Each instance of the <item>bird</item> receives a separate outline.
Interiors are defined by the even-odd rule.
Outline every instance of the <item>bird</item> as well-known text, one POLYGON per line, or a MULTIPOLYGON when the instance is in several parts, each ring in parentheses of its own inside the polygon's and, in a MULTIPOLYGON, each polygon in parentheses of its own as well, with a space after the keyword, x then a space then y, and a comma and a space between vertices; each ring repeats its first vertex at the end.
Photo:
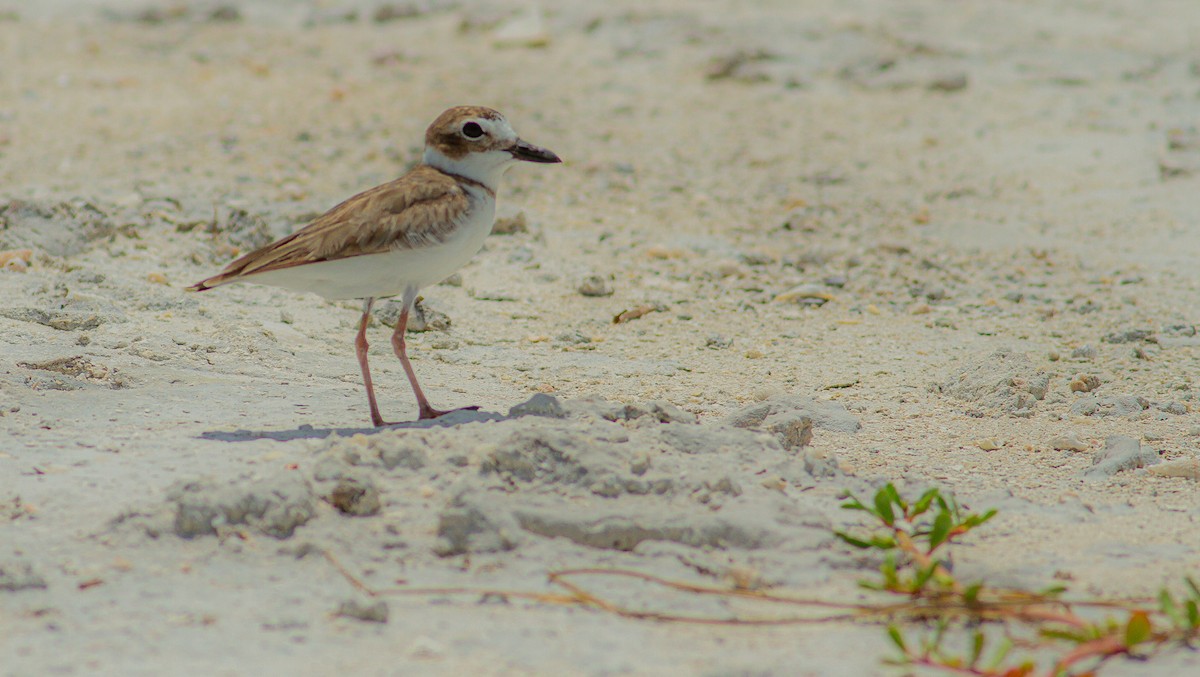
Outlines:
POLYGON ((366 330, 375 299, 399 296, 402 309, 390 340, 418 402, 418 420, 433 419, 453 411, 434 409, 424 395, 406 352, 405 333, 408 318, 421 288, 444 280, 468 262, 481 248, 494 223, 496 192, 503 174, 516 163, 562 163, 559 155, 521 139, 504 116, 490 107, 457 105, 443 112, 427 128, 422 162, 398 178, 352 196, 293 233, 230 262, 223 271, 186 288, 196 293, 234 282, 263 284, 317 294, 330 300, 363 299, 362 315, 354 342, 367 396, 373 426, 389 425, 380 414, 368 363, 366 330))

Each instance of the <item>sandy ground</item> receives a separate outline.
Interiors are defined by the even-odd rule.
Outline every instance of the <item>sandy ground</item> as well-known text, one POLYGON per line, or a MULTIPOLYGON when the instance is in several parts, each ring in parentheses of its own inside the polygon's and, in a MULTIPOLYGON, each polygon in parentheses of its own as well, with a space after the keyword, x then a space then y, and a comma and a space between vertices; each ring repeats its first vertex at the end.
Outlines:
MULTIPOLYGON (((651 2, 545 3, 540 27, 522 3, 430 2, 340 2, 155 3, 0 0, 0 250, 31 248, 30 263, 8 262, 0 279, 0 674, 84 674, 879 674, 890 649, 880 628, 836 623, 771 629, 652 624, 582 609, 519 601, 480 604, 475 596, 388 597, 386 623, 337 615, 344 604, 372 604, 317 553, 326 549, 373 587, 459 585, 548 592, 546 572, 570 566, 616 566, 702 583, 749 577, 797 594, 847 600, 874 563, 836 544, 827 531, 854 521, 837 508, 837 492, 893 481, 914 490, 934 483, 1001 515, 958 553, 962 575, 1036 588, 1063 581, 1078 593, 1137 598, 1197 573, 1196 481, 1200 184, 1200 4, 1184 1, 651 2), (418 157, 423 129, 443 108, 468 102, 502 109, 525 138, 559 152, 565 165, 515 168, 500 192, 503 216, 524 215, 525 229, 495 235, 456 281, 423 292, 450 327, 410 335, 410 353, 434 404, 503 413, 537 393, 552 394, 568 414, 346 436, 369 420, 351 341, 359 307, 247 284, 194 295, 182 288, 356 192, 396 176, 418 157), (765 399, 791 420, 824 407, 805 449, 725 418, 765 399), (1141 439, 1148 468, 1088 470, 1110 435, 1141 439), (579 284, 595 274, 612 295, 584 296, 579 284), (641 306, 652 312, 617 325, 613 316, 641 306)), ((386 417, 412 418, 416 407, 380 324, 372 328, 374 374, 386 417)), ((764 615, 778 610, 744 609, 598 582, 612 596, 687 613, 764 615)), ((1117 665, 1105 674, 1183 674, 1200 669, 1196 654, 1174 653, 1148 664, 1117 665)))

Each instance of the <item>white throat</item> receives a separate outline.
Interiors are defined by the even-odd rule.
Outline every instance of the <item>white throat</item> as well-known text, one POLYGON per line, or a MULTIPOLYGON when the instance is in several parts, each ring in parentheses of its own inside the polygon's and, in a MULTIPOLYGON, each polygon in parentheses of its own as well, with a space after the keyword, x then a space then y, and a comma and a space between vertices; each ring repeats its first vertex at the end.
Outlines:
POLYGON ((479 153, 469 153, 461 158, 452 159, 433 147, 426 146, 422 162, 446 173, 461 176, 483 184, 494 193, 503 174, 516 161, 508 151, 495 150, 479 153))

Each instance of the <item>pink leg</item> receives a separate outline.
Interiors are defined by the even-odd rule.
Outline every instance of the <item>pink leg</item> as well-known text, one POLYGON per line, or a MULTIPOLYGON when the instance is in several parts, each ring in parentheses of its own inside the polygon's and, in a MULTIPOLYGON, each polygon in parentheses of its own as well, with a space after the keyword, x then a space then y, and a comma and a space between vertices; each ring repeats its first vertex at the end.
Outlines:
POLYGON ((367 353, 368 349, 368 343, 366 339, 366 329, 369 321, 373 298, 366 298, 364 304, 364 310, 355 342, 356 351, 368 397, 372 424, 377 427, 385 425, 378 408, 369 369, 367 353))
MULTIPOLYGON (((434 419, 450 412, 436 409, 430 405, 421 388, 406 353, 405 334, 411 303, 407 303, 397 322, 392 337, 392 343, 395 353, 400 360, 416 397, 419 409, 419 419, 434 419)), ((478 409, 478 407, 467 407, 464 409, 478 409)))

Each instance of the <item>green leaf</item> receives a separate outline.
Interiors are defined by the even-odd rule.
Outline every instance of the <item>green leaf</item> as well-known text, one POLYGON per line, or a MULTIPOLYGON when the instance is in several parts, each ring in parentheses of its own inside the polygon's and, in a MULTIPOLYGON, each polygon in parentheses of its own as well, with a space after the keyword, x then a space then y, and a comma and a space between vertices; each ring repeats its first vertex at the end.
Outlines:
POLYGON ((888 624, 887 632, 892 641, 903 654, 907 655, 908 653, 907 646, 899 627, 894 624, 888 624))
POLYGON ((970 515, 963 521, 963 525, 969 529, 977 527, 985 523, 994 517, 999 512, 995 509, 991 509, 981 515, 970 515))
POLYGON ((979 594, 982 590, 984 585, 982 581, 967 586, 963 593, 964 602, 967 606, 972 607, 978 605, 979 594))
POLYGON ((853 536, 845 532, 835 531, 834 535, 853 547, 863 548, 864 549, 874 547, 872 543, 853 536))
POLYGON ((1011 640, 1007 637, 1003 637, 999 643, 998 647, 989 661, 988 670, 996 670, 1004 662, 1014 646, 1011 640))
POLYGON ((1185 605, 1188 622, 1192 628, 1200 628, 1200 607, 1198 607, 1197 601, 1193 599, 1190 599, 1186 601, 1185 605))
POLYGON ((874 535, 870 541, 870 545, 873 547, 884 550, 890 550, 896 548, 896 543, 893 537, 882 535, 874 535))
POLYGON ((1184 579, 1186 584, 1190 591, 1191 597, 1195 599, 1200 600, 1200 588, 1194 580, 1189 576, 1184 579))
POLYGON ((898 585, 897 564, 894 554, 889 552, 880 567, 880 571, 882 576, 885 589, 896 589, 898 585))
POLYGON ((1068 590, 1067 586, 1060 584, 1055 584, 1042 589, 1037 593, 1043 596, 1050 597, 1056 597, 1061 595, 1068 590))
POLYGON ((841 504, 841 509, 852 510, 858 510, 872 512, 858 499, 851 495, 845 503, 841 504))
POLYGON ((985 646, 985 636, 982 631, 976 630, 972 637, 972 644, 970 658, 968 666, 972 668, 976 666, 982 655, 983 650, 985 646))
POLYGON ((939 563, 933 561, 930 565, 918 571, 916 576, 913 581, 913 592, 922 590, 936 571, 939 563))
POLYGON ((1169 591, 1165 588, 1160 590, 1158 597, 1160 611, 1169 618, 1177 625, 1182 626, 1186 624, 1186 620, 1179 606, 1169 591))
POLYGON ((881 520, 885 524, 890 527, 894 525, 895 521, 895 516, 892 507, 891 498, 884 488, 876 493, 874 502, 875 506, 875 513, 881 520))
POLYGON ((1049 639, 1056 639, 1076 643, 1082 643, 1093 639, 1087 633, 1065 628, 1051 628, 1047 627, 1039 630, 1038 634, 1043 637, 1049 639))
POLYGON ((910 515, 913 517, 919 516, 928 510, 934 499, 939 493, 938 488, 931 488, 922 495, 913 506, 910 515))
POLYGON ((901 514, 907 514, 907 505, 895 487, 892 483, 888 483, 882 489, 891 503, 900 508, 901 514))
POLYGON ((1153 630, 1151 622, 1147 613, 1142 610, 1138 610, 1131 613, 1125 628, 1125 644, 1127 648, 1131 648, 1148 640, 1151 636, 1153 630))
POLYGON ((934 520, 933 526, 929 535, 929 552, 932 552, 947 540, 952 524, 952 515, 947 511, 943 510, 938 512, 934 520))

